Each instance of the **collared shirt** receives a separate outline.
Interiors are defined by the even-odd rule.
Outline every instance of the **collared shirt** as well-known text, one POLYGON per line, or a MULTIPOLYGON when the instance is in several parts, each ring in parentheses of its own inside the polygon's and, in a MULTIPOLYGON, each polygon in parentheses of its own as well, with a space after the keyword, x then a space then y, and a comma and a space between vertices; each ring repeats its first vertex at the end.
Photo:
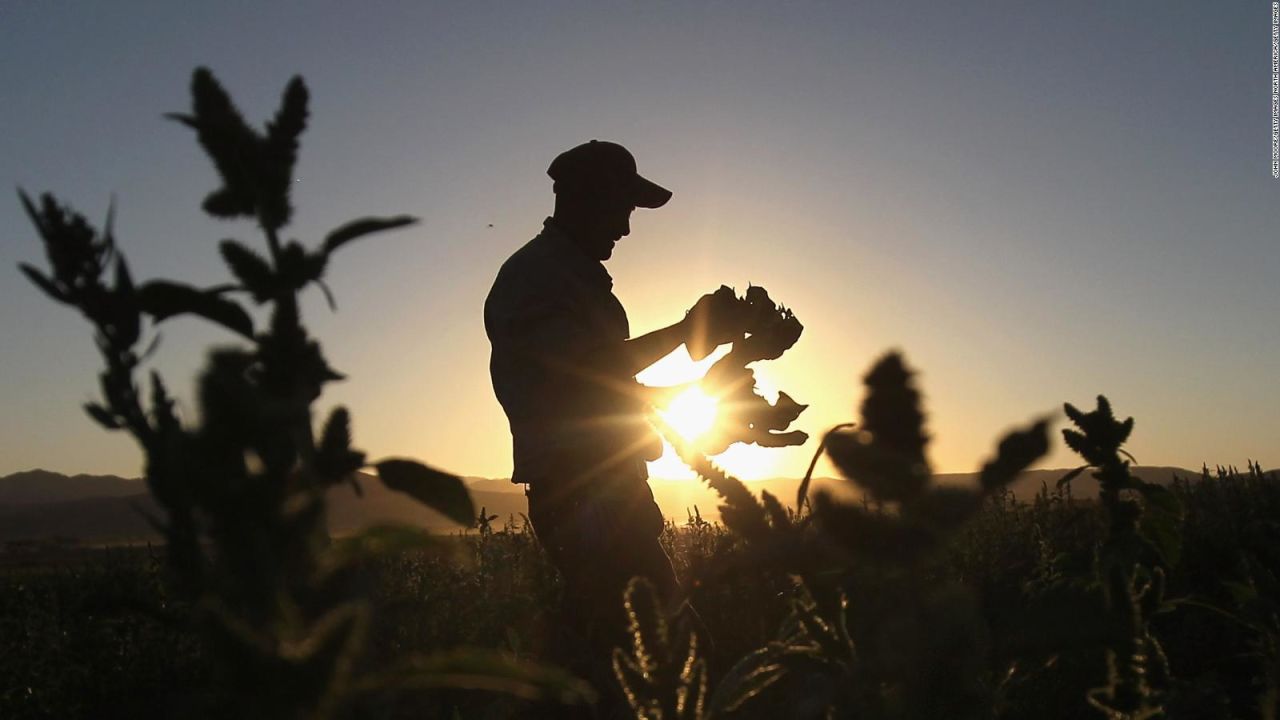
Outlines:
POLYGON ((623 360, 623 343, 631 336, 625 310, 612 291, 612 280, 602 263, 591 258, 548 218, 542 232, 514 253, 501 268, 485 303, 484 321, 491 348, 490 373, 495 393, 509 420, 513 441, 513 483, 589 482, 602 477, 639 474, 645 478, 643 458, 655 456, 661 444, 645 420, 645 408, 637 393, 638 385, 623 360))

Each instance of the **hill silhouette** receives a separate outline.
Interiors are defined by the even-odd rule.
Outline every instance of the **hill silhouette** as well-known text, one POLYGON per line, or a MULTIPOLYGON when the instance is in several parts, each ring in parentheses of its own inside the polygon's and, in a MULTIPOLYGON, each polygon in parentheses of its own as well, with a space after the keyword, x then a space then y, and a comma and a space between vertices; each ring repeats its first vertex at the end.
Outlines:
MULTIPOLYGON (((138 480, 109 475, 68 475, 37 469, 0 477, 0 541, 58 538, 69 538, 84 541, 128 541, 159 540, 159 534, 149 525, 145 515, 159 517, 162 513, 138 480)), ((339 486, 330 492, 329 529, 338 535, 379 523, 405 523, 441 532, 460 530, 461 526, 401 494, 388 489, 371 476, 362 477, 363 498, 357 496, 349 486, 339 486)), ((652 479, 651 484, 658 504, 669 518, 682 523, 695 506, 706 520, 718 520, 719 496, 701 481, 652 479)), ((527 503, 522 486, 512 484, 508 479, 464 477, 476 507, 504 522, 527 512, 527 503)), ((1025 472, 1012 486, 1015 497, 1026 502, 1044 487, 1053 488, 1066 469, 1044 469, 1025 472)), ((765 489, 792 505, 801 480, 797 478, 774 478, 746 483, 756 494, 765 489)), ((1197 477, 1200 473, 1177 467, 1142 466, 1131 468, 1134 475, 1148 482, 1167 484, 1176 476, 1197 477)), ((1083 499, 1097 497, 1097 483, 1085 472, 1072 481, 1073 496, 1083 499)), ((810 492, 824 489, 840 493, 852 493, 845 481, 832 478, 814 478, 810 492)), ((976 481, 976 473, 947 473, 934 476, 939 483, 970 484, 976 481)))
MULTIPOLYGON (((0 500, 0 541, 57 538, 100 541, 159 541, 160 535, 147 521, 146 516, 162 517, 163 513, 139 481, 109 476, 67 476, 43 470, 34 470, 0 478, 0 486, 13 500, 0 500)), ((357 497, 350 486, 338 486, 329 492, 329 529, 335 533, 345 533, 378 523, 406 523, 439 531, 458 530, 461 526, 402 494, 389 490, 374 477, 362 474, 363 497, 357 497)), ((475 504, 501 516, 526 512, 524 493, 506 481, 502 481, 511 491, 495 491, 478 488, 501 487, 495 479, 471 478, 468 483, 475 504)))
POLYGON ((71 476, 41 469, 34 469, 0 477, 0 505, 22 505, 71 501, 99 497, 126 497, 145 493, 146 489, 139 479, 130 479, 112 475, 99 475, 79 474, 71 476))

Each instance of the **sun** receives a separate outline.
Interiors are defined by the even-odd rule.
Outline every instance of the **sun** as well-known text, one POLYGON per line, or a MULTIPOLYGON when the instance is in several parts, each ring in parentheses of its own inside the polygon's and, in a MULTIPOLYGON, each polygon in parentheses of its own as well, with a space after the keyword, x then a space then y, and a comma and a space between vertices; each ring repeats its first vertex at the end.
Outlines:
POLYGON ((682 437, 687 441, 694 442, 712 428, 716 417, 717 407, 717 399, 703 392, 699 387, 694 386, 673 397, 666 407, 657 409, 658 414, 682 437))
MULTIPOLYGON (((717 399, 694 384, 679 392, 654 410, 685 440, 696 442, 712 430, 717 415, 717 399)), ((643 384, 655 387, 667 387, 697 382, 712 364, 725 354, 726 349, 720 349, 701 361, 692 361, 685 350, 678 349, 638 375, 636 379, 643 384)), ((770 477, 776 470, 778 450, 735 443, 724 452, 713 457, 714 461, 730 473, 744 481, 770 477)), ((658 460, 649 462, 649 471, 652 477, 673 480, 694 480, 698 476, 679 459, 670 443, 663 439, 663 455, 658 460)), ((760 393, 771 400, 776 398, 776 388, 765 369, 756 369, 756 385, 760 393)))

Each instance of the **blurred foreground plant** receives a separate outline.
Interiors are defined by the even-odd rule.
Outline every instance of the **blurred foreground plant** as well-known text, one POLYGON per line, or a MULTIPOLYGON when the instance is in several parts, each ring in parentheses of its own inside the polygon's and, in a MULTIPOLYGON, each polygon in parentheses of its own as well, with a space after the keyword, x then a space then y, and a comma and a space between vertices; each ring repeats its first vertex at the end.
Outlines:
POLYGON ((235 281, 205 289, 163 279, 136 284, 114 238, 110 213, 101 232, 46 193, 37 204, 23 192, 20 199, 43 241, 51 265, 48 274, 23 263, 20 270, 52 299, 78 309, 96 329, 95 340, 107 368, 100 375, 103 402, 86 405, 86 412, 103 427, 130 433, 144 451, 146 483, 165 515, 150 520, 166 538, 169 566, 184 595, 196 604, 233 706, 211 709, 219 717, 235 712, 253 717, 329 717, 355 692, 398 687, 475 687, 571 701, 586 699, 590 690, 563 673, 490 653, 462 651, 412 659, 379 673, 354 676, 369 624, 369 604, 354 587, 347 570, 372 553, 428 545, 426 532, 416 528, 378 528, 334 545, 327 535, 325 491, 344 482, 360 493, 355 471, 371 465, 382 482, 466 526, 477 517, 462 479, 408 459, 390 458, 371 463, 351 444, 350 413, 335 407, 316 437, 312 425, 312 406, 327 383, 340 379, 300 320, 298 296, 308 285, 319 285, 332 307, 333 297, 321 280, 334 253, 353 239, 415 223, 413 217, 365 218, 340 226, 312 247, 279 236, 291 217, 290 191, 300 138, 308 117, 308 91, 300 77, 288 83, 280 109, 262 132, 250 127, 209 70, 195 70, 192 113, 168 116, 193 129, 220 176, 223 186, 206 197, 203 207, 214 218, 255 220, 265 238, 266 256, 236 240, 223 240, 219 250, 235 281), (250 344, 212 349, 198 383, 199 424, 183 423, 158 373, 151 372, 150 402, 146 404, 134 378, 160 336, 139 354, 145 316, 153 325, 178 315, 195 315, 234 333, 250 344), (257 329, 237 294, 269 307, 268 327, 257 329))
MULTIPOLYGON (((980 487, 934 486, 925 452, 928 440, 913 375, 896 353, 883 357, 865 377, 867 392, 858 426, 845 423, 826 435, 820 448, 865 500, 856 505, 824 491, 817 494, 812 515, 796 516, 766 491, 759 501, 743 483, 723 472, 695 446, 667 433, 683 459, 725 498, 721 511, 727 526, 761 552, 759 556, 795 578, 790 615, 775 641, 740 660, 716 690, 718 714, 752 716, 783 712, 794 717, 914 718, 991 716, 999 701, 1001 678, 989 670, 986 623, 976 598, 963 585, 940 582, 927 563, 939 557, 964 523, 980 510, 986 497, 1000 492, 1049 448, 1045 419, 1007 435, 980 474, 980 487)), ((797 497, 798 508, 807 505, 808 475, 797 497)))

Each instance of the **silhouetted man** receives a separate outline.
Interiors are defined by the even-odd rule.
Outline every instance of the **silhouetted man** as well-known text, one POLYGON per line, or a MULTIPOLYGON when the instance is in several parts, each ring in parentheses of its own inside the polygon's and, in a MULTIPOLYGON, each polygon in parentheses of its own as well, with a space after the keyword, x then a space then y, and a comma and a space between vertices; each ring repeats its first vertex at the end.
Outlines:
MULTIPOLYGON (((645 461, 658 459, 663 445, 646 420, 647 402, 635 374, 690 340, 713 346, 741 335, 741 328, 722 327, 733 314, 711 295, 703 297, 682 321, 633 339, 624 308, 612 292, 612 279, 601 263, 611 257, 615 244, 630 233, 629 217, 636 208, 661 208, 672 193, 638 174, 633 156, 620 145, 594 140, 558 155, 547 170, 554 182, 555 210, 541 232, 504 262, 485 303, 485 327, 492 346, 490 369, 494 390, 509 420, 513 441, 513 482, 527 484, 530 516, 536 534, 564 579, 563 622, 574 630, 591 663, 608 668, 607 653, 625 637, 621 592, 632 575, 646 576, 670 603, 678 598, 678 585, 670 560, 657 540, 665 522, 649 487, 645 461)), ((578 668, 585 664, 562 658, 578 668)))

